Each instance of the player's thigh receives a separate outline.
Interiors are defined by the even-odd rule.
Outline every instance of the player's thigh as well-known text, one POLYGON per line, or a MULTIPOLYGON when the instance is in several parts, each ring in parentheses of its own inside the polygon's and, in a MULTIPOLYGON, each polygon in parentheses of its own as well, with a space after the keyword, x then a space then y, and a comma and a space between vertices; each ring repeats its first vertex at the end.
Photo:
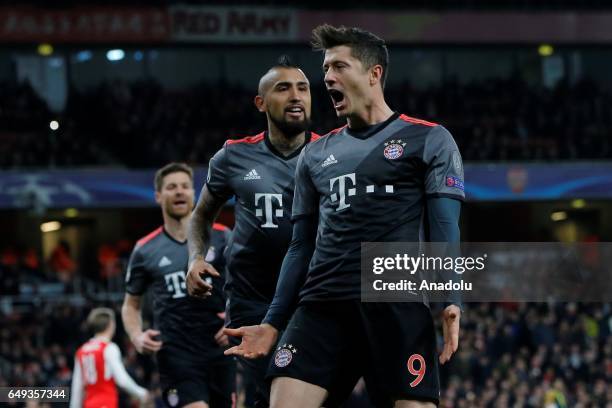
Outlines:
POLYGON ((317 408, 321 407, 329 392, 324 388, 298 379, 286 377, 276 377, 272 382, 271 388, 270 405, 271 408, 317 408))
POLYGON ((438 364, 434 323, 429 308, 420 303, 363 303, 361 307, 363 325, 367 342, 367 368, 365 376, 368 392, 376 407, 394 407, 396 402, 407 403, 411 401, 438 404, 440 392, 438 364))
POLYGON ((234 358, 228 357, 212 365, 210 369, 209 380, 209 386, 210 398, 209 400, 210 408, 230 408, 235 407, 236 401, 236 364, 234 358))
POLYGON ((176 382, 169 382, 167 386, 164 387, 162 394, 165 404, 170 407, 208 408, 209 396, 209 388, 205 381, 198 379, 186 379, 176 382))
POLYGON ((193 403, 202 402, 208 404, 209 400, 209 389, 208 385, 209 377, 206 366, 203 362, 197 364, 191 363, 183 356, 176 353, 160 353, 158 356, 158 368, 159 368, 163 399, 166 405, 170 407, 183 407, 193 403))
POLYGON ((327 390, 331 401, 324 402, 326 407, 337 406, 347 398, 362 372, 359 355, 360 338, 356 336, 359 325, 359 311, 352 302, 321 302, 304 304, 298 307, 281 338, 273 355, 268 374, 269 379, 281 378, 294 379, 327 390))

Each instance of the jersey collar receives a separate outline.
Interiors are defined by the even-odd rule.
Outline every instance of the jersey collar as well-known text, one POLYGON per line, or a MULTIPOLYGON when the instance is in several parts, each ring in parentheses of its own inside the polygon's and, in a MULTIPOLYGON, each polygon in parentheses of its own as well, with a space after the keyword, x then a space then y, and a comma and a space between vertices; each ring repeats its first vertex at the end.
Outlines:
POLYGON ((183 241, 180 241, 176 239, 169 233, 168 232, 165 227, 162 226, 162 229, 165 235, 171 240, 175 242, 180 245, 185 245, 187 242, 187 240, 183 241))
POLYGON ((388 119, 383 122, 378 123, 358 129, 351 129, 346 126, 345 131, 348 135, 361 139, 366 139, 382 130, 392 122, 396 120, 401 115, 397 112, 394 112, 388 119))
POLYGON ((292 153, 290 155, 286 156, 279 152, 270 141, 269 138, 268 131, 264 131, 264 139, 265 143, 268 148, 273 154, 286 161, 291 159, 299 155, 304 146, 310 142, 311 138, 311 131, 305 131, 304 143, 299 147, 292 153))

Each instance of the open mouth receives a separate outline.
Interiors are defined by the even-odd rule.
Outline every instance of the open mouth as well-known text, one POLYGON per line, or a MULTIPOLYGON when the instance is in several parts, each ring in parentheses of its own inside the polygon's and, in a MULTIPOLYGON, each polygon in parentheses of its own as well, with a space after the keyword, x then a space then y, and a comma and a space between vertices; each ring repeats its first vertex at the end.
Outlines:
POLYGON ((178 200, 173 203, 173 205, 178 206, 186 205, 187 203, 187 202, 182 200, 178 200))
POLYGON ((344 100, 344 95, 341 91, 334 89, 328 89, 328 93, 329 93, 332 99, 334 107, 337 109, 341 107, 342 103, 344 100))
POLYGON ((285 109, 285 113, 286 113, 293 117, 300 117, 302 116, 304 112, 304 108, 301 106, 290 106, 286 108, 285 109))

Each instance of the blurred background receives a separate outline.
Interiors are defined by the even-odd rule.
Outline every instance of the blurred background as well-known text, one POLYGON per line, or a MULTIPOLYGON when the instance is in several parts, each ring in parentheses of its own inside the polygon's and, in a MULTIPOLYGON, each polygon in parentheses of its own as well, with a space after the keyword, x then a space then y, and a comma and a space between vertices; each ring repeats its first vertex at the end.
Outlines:
MULTIPOLYGON (((267 125, 252 103, 260 76, 283 54, 288 54, 306 73, 312 84, 314 130, 322 134, 340 125, 322 83, 321 56, 308 48, 311 29, 321 23, 356 25, 374 32, 388 41, 391 59, 385 94, 392 109, 445 125, 455 137, 465 162, 467 200, 462 213, 463 241, 517 241, 612 242, 612 2, 601 0, 495 0, 419 0, 362 2, 284 1, 43 1, 25 1, 0 1, 0 364, 0 386, 63 385, 70 383, 73 353, 87 335, 80 324, 92 306, 109 305, 117 308, 123 297, 123 273, 134 242, 161 224, 161 215, 153 199, 153 171, 170 161, 185 161, 196 167, 197 192, 205 180, 207 161, 227 139, 259 133, 267 125)), ((610 304, 565 303, 493 304, 466 304, 458 355, 442 371, 442 407, 612 407, 612 315, 610 304)), ((138 382, 154 389, 159 386, 152 359, 138 356, 121 329, 116 337, 128 368, 138 382)), ((369 407, 360 383, 349 407, 369 407)), ((233 225, 233 207, 231 201, 221 214, 221 222, 233 225)), ((122 406, 131 405, 123 394, 122 406)))

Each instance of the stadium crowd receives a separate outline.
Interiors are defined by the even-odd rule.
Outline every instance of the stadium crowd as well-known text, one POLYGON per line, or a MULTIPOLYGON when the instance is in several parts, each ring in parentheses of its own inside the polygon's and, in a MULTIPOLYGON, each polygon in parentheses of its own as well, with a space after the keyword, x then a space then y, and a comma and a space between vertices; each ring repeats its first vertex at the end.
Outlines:
MULTIPOLYGON (((173 160, 185 160, 194 164, 205 164, 225 140, 255 133, 265 127, 264 119, 252 105, 253 90, 226 83, 202 84, 187 91, 167 91, 151 80, 131 83, 112 81, 85 92, 71 91, 66 110, 58 116, 49 111, 45 104, 27 84, 16 85, 0 84, 0 89, 6 97, 0 102, 0 169, 16 168, 97 165, 122 165, 130 167, 154 167, 173 160), (60 128, 56 131, 49 130, 49 122, 57 118, 60 128)), ((443 124, 452 132, 466 161, 601 159, 612 157, 612 147, 608 136, 612 130, 612 93, 587 80, 571 85, 561 80, 554 89, 530 86, 520 78, 486 80, 464 84, 451 80, 425 90, 416 89, 408 82, 388 88, 387 96, 392 106, 410 115, 443 124)), ((315 86, 313 90, 313 129, 322 134, 339 126, 325 90, 315 86)))
MULTIPOLYGON (((442 368, 442 407, 612 407, 612 304, 545 304, 541 303, 503 304, 467 304, 462 321, 460 349, 449 365, 442 368)), ((79 289, 68 285, 69 289, 47 301, 37 300, 37 296, 30 296, 28 301, 5 298, 0 302, 0 386, 68 386, 70 382, 74 351, 88 336, 82 324, 91 307, 101 305, 86 293, 72 297, 79 289)), ((48 283, 61 281, 42 272, 43 266, 29 258, 26 251, 15 259, 10 251, 4 250, 0 264, 0 285, 3 295, 18 294, 19 283, 23 284, 35 278, 48 283)), ((151 359, 137 354, 121 326, 115 340, 122 350, 126 367, 138 382, 159 393, 159 382, 151 359)), ((349 407, 369 407, 363 390, 358 387, 349 407)), ((128 406, 127 396, 123 395, 123 406, 128 406)), ((120 304, 109 302, 118 311, 120 304)))
MULTIPOLYGON (((526 304, 515 306, 496 304, 469 305, 464 316, 460 350, 449 367, 443 369, 442 407, 609 407, 612 402, 612 338, 610 334, 612 319, 609 305, 584 305, 566 304, 548 305, 526 304)), ((1 318, 0 345, 0 386, 69 386, 74 349, 88 337, 81 325, 90 305, 47 304, 27 312, 3 310, 1 318)), ((138 382, 154 390, 158 387, 157 376, 151 374, 152 361, 138 356, 124 332, 120 330, 116 341, 122 349, 126 365, 138 382)))

